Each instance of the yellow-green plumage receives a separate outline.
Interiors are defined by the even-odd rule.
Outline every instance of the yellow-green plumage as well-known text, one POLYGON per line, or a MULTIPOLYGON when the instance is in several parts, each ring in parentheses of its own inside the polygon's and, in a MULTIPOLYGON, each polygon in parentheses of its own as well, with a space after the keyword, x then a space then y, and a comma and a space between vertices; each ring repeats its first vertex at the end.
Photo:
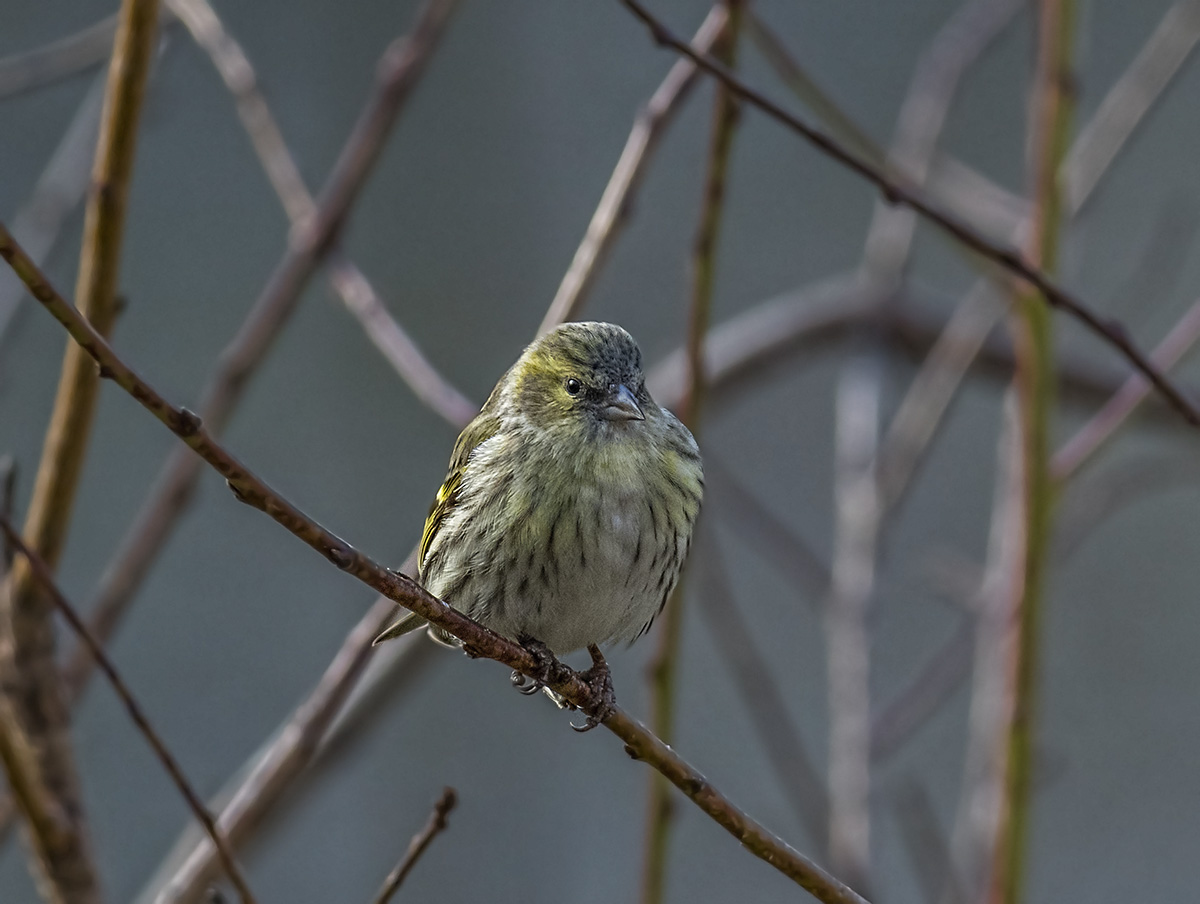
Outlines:
MULTIPOLYGON (((702 495, 703 479, 699 453, 691 434, 671 413, 658 407, 645 389, 638 346, 622 327, 601 323, 565 324, 530 345, 497 385, 479 415, 464 429, 455 446, 448 473, 424 527, 419 556, 419 577, 427 590, 501 634, 517 640, 537 639, 559 655, 592 644, 634 639, 646 630, 665 603, 687 554, 702 495)), ((424 625, 420 617, 406 613, 381 634, 376 643, 424 625)), ((430 633, 442 642, 454 642, 435 628, 430 633)))

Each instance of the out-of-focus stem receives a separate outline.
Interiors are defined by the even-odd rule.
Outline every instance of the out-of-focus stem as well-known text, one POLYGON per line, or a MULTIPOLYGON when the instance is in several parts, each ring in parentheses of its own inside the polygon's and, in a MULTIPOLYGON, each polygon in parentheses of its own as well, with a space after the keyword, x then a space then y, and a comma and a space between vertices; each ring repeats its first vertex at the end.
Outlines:
MULTIPOLYGON (((0 755, 14 796, 28 826, 41 896, 51 902, 86 904, 100 900, 99 880, 90 849, 68 728, 67 703, 54 653, 55 639, 52 602, 37 581, 28 557, 16 560, 0 594, 0 755)), ((118 310, 117 283, 129 185, 131 179, 142 100, 153 56, 157 15, 157 0, 124 0, 120 10, 85 221, 76 299, 80 310, 102 336, 110 332, 118 310)), ((23 533, 28 547, 53 570, 63 549, 98 395, 99 379, 93 360, 73 342, 68 343, 23 533)))
MULTIPOLYGON (((1015 582, 1017 633, 1010 670, 1013 700, 1006 732, 1007 766, 989 889, 992 904, 1016 904, 1022 896, 1029 844, 1033 742, 1038 692, 1037 669, 1045 572, 1050 553, 1054 484, 1050 469, 1050 432, 1054 406, 1055 373, 1050 311, 1038 294, 1024 294, 1017 298, 1012 322, 1018 363, 1014 379, 1019 407, 1024 481, 1022 499, 1022 553, 1019 560, 1020 576, 1015 582)), ((1073 97, 1070 55, 1074 37, 1072 0, 1040 0, 1038 56, 1031 113, 1031 141, 1034 210, 1026 253, 1043 272, 1055 270, 1063 199, 1060 174, 1068 143, 1073 97)))
MULTIPOLYGON (((699 431, 699 418, 706 387, 704 348, 710 320, 716 267, 716 252, 723 211, 729 161, 738 115, 738 101, 724 85, 717 85, 708 160, 701 213, 693 251, 693 288, 686 347, 687 393, 679 412, 693 432, 699 431)), ((681 580, 662 616, 656 651, 650 663, 653 731, 670 745, 674 734, 678 656, 682 626, 684 592, 681 580)), ((664 899, 673 794, 670 784, 659 774, 650 777, 648 813, 641 897, 644 904, 660 904, 664 899)), ((713 46, 713 54, 728 66, 733 66, 743 10, 742 0, 725 0, 729 24, 713 46)))

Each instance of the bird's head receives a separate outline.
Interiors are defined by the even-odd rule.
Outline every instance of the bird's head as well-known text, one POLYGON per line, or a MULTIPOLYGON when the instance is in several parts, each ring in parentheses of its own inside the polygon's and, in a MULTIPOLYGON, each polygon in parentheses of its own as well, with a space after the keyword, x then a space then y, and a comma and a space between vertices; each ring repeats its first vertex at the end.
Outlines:
POLYGON ((610 434, 659 415, 659 410, 646 390, 639 348, 629 333, 617 325, 599 322, 565 323, 540 338, 528 347, 514 366, 508 384, 517 408, 530 423, 545 429, 571 429, 583 431, 590 436, 610 434))

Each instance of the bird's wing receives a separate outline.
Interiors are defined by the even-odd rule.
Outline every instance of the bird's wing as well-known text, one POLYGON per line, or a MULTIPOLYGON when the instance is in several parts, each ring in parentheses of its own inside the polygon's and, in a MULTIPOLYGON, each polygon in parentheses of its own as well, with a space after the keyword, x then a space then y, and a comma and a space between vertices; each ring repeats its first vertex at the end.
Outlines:
POLYGON ((458 501, 464 473, 471 454, 477 447, 495 435, 500 428, 500 419, 488 411, 489 404, 461 433, 455 445, 446 478, 438 492, 425 523, 419 549, 419 575, 424 569, 425 558, 441 526, 458 501))

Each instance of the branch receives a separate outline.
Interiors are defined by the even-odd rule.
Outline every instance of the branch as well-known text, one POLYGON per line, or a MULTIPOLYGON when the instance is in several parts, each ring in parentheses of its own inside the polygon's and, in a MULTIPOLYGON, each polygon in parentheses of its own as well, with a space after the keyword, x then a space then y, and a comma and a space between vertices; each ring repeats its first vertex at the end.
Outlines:
MULTIPOLYGON (((99 365, 101 375, 114 381, 224 477, 238 499, 268 515, 340 569, 460 639, 469 655, 496 660, 526 675, 542 675, 537 658, 523 647, 498 635, 434 597, 409 577, 388 571, 308 517, 266 485, 214 439, 195 414, 173 406, 139 376, 116 353, 83 317, 67 303, 15 242, 7 228, 0 224, 0 254, 30 288, 33 295, 99 365)), ((624 741, 629 754, 661 772, 702 810, 752 852, 827 904, 862 904, 862 898, 740 810, 682 758, 619 707, 602 724, 624 741)), ((586 682, 573 670, 556 661, 549 670, 547 685, 589 716, 599 706, 586 682)))
POLYGON ((935 208, 922 194, 895 181, 878 168, 860 158, 837 141, 788 112, 753 89, 710 56, 697 53, 668 30, 636 0, 621 0, 649 29, 656 41, 691 59, 702 69, 714 76, 736 95, 799 134, 824 153, 877 187, 889 202, 908 206, 962 244, 1028 283, 1042 295, 1049 306, 1066 312, 1106 343, 1118 350, 1135 368, 1143 373, 1177 412, 1192 426, 1200 426, 1200 411, 1134 345, 1121 324, 1105 320, 1082 301, 1061 287, 1043 270, 1027 261, 1016 249, 995 243, 964 222, 935 208))
MULTIPOLYGON (((431 0, 421 14, 410 38, 399 38, 390 44, 378 66, 376 87, 342 149, 313 214, 294 229, 287 250, 238 331, 222 353, 219 362, 201 395, 199 414, 215 434, 223 430, 254 372, 295 308, 304 287, 341 230, 358 195, 382 149, 385 140, 445 24, 453 0, 431 0)), ((190 500, 201 466, 186 450, 178 449, 167 459, 149 495, 104 573, 90 606, 92 632, 103 642, 111 635, 136 591, 190 500)), ((93 664, 83 649, 79 649, 64 670, 73 698, 85 687, 93 664)))
MULTIPOLYGON (((0 756, 18 805, 29 826, 42 894, 49 900, 83 904, 100 900, 98 875, 91 856, 68 728, 67 705, 54 654, 53 610, 34 576, 29 559, 17 560, 0 593, 0 668, 3 672, 3 705, 0 714, 0 756)), ((124 0, 106 85, 104 110, 85 219, 82 251, 75 295, 81 310, 69 309, 101 337, 110 331, 118 310, 116 291, 126 206, 143 95, 153 57, 157 12, 157 0, 124 0)), ((61 554, 88 442, 98 391, 95 367, 79 347, 68 344, 24 528, 30 547, 53 568, 61 554)))
POLYGON ((401 861, 388 876, 372 904, 388 904, 418 860, 436 836, 448 827, 447 817, 458 801, 454 788, 446 787, 434 807, 426 824, 412 839, 401 861))
POLYGON ((213 818, 191 786, 177 761, 149 722, 143 710, 103 649, 91 635, 78 614, 59 589, 48 564, 26 544, 7 517, 0 516, 0 528, 8 542, 24 556, 40 584, 64 618, 96 659, 135 725, 145 738, 196 818, 200 822, 215 846, 225 871, 244 904, 254 904, 254 897, 231 852, 216 827, 213 818))
MULTIPOLYGON (((682 59, 675 64, 637 117, 621 155, 589 224, 584 237, 538 329, 539 336, 558 325, 577 316, 598 273, 627 219, 632 200, 657 145, 697 79, 698 70, 694 63, 682 59)), ((724 34, 728 21, 728 13, 723 3, 718 3, 712 9, 693 38, 693 45, 700 53, 707 53, 724 34)))

